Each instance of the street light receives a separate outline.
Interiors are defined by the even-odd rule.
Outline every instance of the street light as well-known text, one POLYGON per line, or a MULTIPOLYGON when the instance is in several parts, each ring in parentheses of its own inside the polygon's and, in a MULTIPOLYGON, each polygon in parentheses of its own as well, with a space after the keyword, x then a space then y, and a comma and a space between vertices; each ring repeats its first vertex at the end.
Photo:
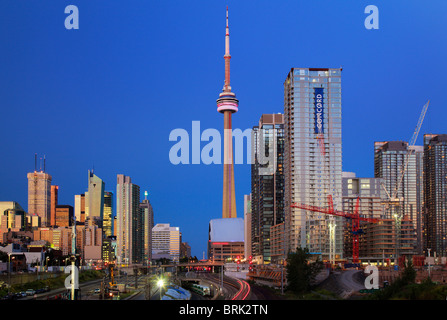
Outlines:
POLYGON ((160 300, 162 300, 162 288, 164 284, 164 283, 163 279, 159 279, 157 282, 157 286, 159 287, 160 293, 160 300))

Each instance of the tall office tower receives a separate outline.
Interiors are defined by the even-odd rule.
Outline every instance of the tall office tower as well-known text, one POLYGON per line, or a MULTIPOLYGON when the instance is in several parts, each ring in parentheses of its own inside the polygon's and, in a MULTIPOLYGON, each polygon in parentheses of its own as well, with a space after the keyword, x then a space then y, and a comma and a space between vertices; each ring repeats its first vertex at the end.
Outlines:
POLYGON ((252 213, 251 194, 247 195, 244 195, 244 240, 245 238, 244 245, 244 255, 246 258, 252 256, 251 233, 252 235, 252 213))
POLYGON ((58 191, 59 187, 56 185, 51 185, 51 208, 50 217, 51 215, 50 222, 51 227, 56 225, 56 219, 55 221, 56 213, 56 207, 58 204, 58 191))
POLYGON ((89 171, 88 182, 88 217, 92 220, 96 220, 99 227, 102 227, 102 222, 104 210, 104 193, 105 183, 98 177, 94 173, 89 171))
POLYGON ((79 195, 75 195, 74 206, 74 212, 76 219, 77 222, 85 223, 86 213, 86 198, 85 194, 81 194, 79 195))
MULTIPOLYGON (((357 199, 359 199, 359 217, 381 219, 385 218, 383 203, 386 199, 385 193, 382 187, 382 178, 370 178, 356 177, 356 174, 351 172, 342 172, 342 200, 343 202, 342 211, 354 214, 357 204, 357 199)), ((379 247, 386 242, 381 238, 382 234, 370 234, 370 244, 374 243, 374 246, 366 246, 360 245, 359 248, 360 257, 375 257, 378 251, 382 258, 382 249, 390 250, 386 247, 379 247), (372 239, 375 235, 378 239, 372 239), (367 250, 372 247, 374 250, 367 250)), ((345 230, 344 253, 345 257, 352 257, 353 254, 352 219, 345 219, 345 230)), ((364 229, 365 223, 360 220, 360 229, 364 229)), ((363 244, 362 234, 360 234, 359 242, 363 244)))
POLYGON ((111 192, 106 191, 105 193, 104 191, 104 199, 103 220, 103 228, 104 236, 105 238, 109 237, 113 235, 113 193, 111 192))
POLYGON ((396 219, 396 247, 395 260, 400 256, 400 250, 404 246, 407 254, 422 254, 422 223, 423 201, 423 146, 408 146, 408 142, 398 141, 385 141, 383 142, 375 142, 374 147, 374 173, 375 177, 383 179, 384 190, 392 197, 397 187, 398 192, 395 197, 400 199, 400 205, 390 205, 386 210, 386 218, 396 219), (415 244, 410 241, 405 241, 408 243, 401 243, 402 234, 399 230, 401 225, 400 219, 409 219, 412 223, 414 227, 414 236, 417 240, 415 244), (408 154, 409 154, 408 163, 402 178, 402 174, 408 154))
POLYGON ((117 228, 116 237, 117 235, 117 259, 119 264, 124 263, 129 264, 142 262, 141 256, 139 255, 142 244, 137 242, 140 238, 138 237, 140 216, 140 209, 139 205, 140 201, 140 187, 132 183, 130 177, 122 174, 117 174, 116 206, 117 228))
POLYGON ((334 69, 324 68, 292 68, 284 83, 284 115, 285 147, 285 217, 286 251, 295 251, 297 247, 308 248, 311 253, 321 254, 323 259, 330 258, 334 260, 343 257, 343 233, 341 228, 343 220, 339 217, 332 216, 290 207, 294 203, 299 203, 321 207, 328 207, 328 196, 332 195, 335 209, 341 209, 342 197, 341 183, 342 177, 341 80, 341 68, 334 69))
POLYGON ((425 213, 425 224, 424 229, 425 233, 424 248, 425 254, 430 249, 430 255, 434 257, 434 251, 437 256, 447 257, 447 241, 446 237, 447 231, 447 210, 446 206, 447 192, 447 134, 424 134, 424 191, 425 213))
POLYGON ((175 261, 179 261, 180 251, 181 237, 181 233, 178 227, 171 227, 170 224, 156 224, 152 230, 152 254, 154 259, 166 258, 175 261))
POLYGON ((225 53, 224 57, 225 61, 225 78, 223 91, 217 100, 217 111, 224 114, 224 162, 223 166, 224 170, 223 179, 223 194, 222 217, 225 218, 237 218, 236 208, 234 174, 233 155, 232 132, 232 114, 238 111, 238 101, 234 92, 231 92, 230 79, 230 60, 231 58, 229 44, 228 8, 227 6, 226 17, 225 53))
POLYGON ((284 120, 282 114, 263 114, 259 121, 259 125, 254 127, 252 131, 252 159, 254 155, 251 173, 252 193, 251 192, 252 200, 252 254, 255 256, 262 256, 265 262, 271 262, 270 227, 280 223, 284 222, 284 120))
POLYGON ((145 198, 140 204, 140 208, 141 212, 140 214, 142 221, 142 225, 141 227, 142 231, 141 236, 142 234, 142 242, 143 246, 142 255, 143 253, 142 259, 144 265, 149 265, 152 258, 152 230, 154 222, 153 210, 152 206, 147 198, 148 193, 145 190, 145 198))
POLYGON ((44 171, 35 171, 27 174, 28 182, 28 214, 37 214, 41 219, 41 226, 49 226, 51 223, 51 184, 52 178, 49 174, 44 171))

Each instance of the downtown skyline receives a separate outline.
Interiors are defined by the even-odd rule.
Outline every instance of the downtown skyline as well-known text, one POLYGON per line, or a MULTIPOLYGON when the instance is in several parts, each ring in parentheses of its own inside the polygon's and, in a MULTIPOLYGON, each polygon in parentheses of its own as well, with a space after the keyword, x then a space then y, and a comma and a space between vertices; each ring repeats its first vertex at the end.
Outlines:
MULTIPOLYGON (((76 1, 80 11, 80 30, 64 30, 64 6, 6 1, 0 4, 1 37, 6 49, 0 55, 7 64, 1 78, 1 110, 4 121, 0 134, 4 155, 0 161, 0 177, 5 183, 0 188, 0 201, 15 201, 27 209, 27 173, 34 169, 34 154, 46 155, 46 170, 53 178, 52 183, 59 186, 59 203, 74 205, 74 195, 87 191, 87 172, 92 169, 105 183, 105 191, 115 191, 117 174, 129 175, 142 190, 147 190, 154 210, 155 223, 170 223, 181 228, 184 240, 191 245, 192 255, 201 258, 206 248, 208 222, 222 215, 222 165, 172 165, 169 160, 169 151, 174 143, 167 140, 171 131, 179 127, 191 132, 191 121, 200 121, 202 130, 214 127, 222 133, 222 116, 216 113, 215 96, 223 85, 223 67, 225 6, 231 11, 232 81, 241 102, 232 128, 246 129, 255 126, 262 114, 283 113, 284 80, 292 67, 343 67, 342 127, 343 171, 356 172, 358 176, 374 177, 374 141, 397 140, 408 141, 415 127, 422 105, 430 98, 431 104, 416 145, 422 145, 422 135, 426 133, 444 133, 445 99, 442 95, 443 74, 447 67, 443 58, 447 52, 445 26, 441 24, 442 2, 427 8, 420 4, 396 2, 392 5, 377 1, 380 12, 380 30, 366 30, 363 23, 366 16, 362 11, 370 3, 349 1, 343 4, 326 1, 322 4, 283 2, 274 5, 266 1, 257 2, 256 8, 249 2, 226 2, 185 4, 178 2, 147 4, 141 1, 123 10, 124 4, 112 1, 106 8, 103 2, 76 1)), ((250 193, 250 164, 235 165, 237 217, 243 215, 243 195, 250 193)))

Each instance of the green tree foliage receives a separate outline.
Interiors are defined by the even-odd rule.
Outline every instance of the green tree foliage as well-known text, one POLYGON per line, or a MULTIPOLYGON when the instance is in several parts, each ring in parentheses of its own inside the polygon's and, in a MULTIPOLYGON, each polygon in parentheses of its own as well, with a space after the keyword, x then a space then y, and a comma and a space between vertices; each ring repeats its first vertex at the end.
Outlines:
POLYGON ((287 260, 287 277, 288 285, 287 289, 297 294, 301 294, 310 291, 312 282, 323 267, 322 262, 318 260, 315 262, 310 262, 311 256, 307 248, 300 248, 298 247, 295 253, 289 253, 287 260))
POLYGON ((440 288, 428 278, 420 284, 415 284, 416 272, 410 259, 405 265, 401 275, 389 286, 371 295, 370 299, 386 300, 395 299, 406 299, 410 300, 425 299, 437 299, 440 297, 445 297, 444 293, 446 292, 445 288, 440 288))

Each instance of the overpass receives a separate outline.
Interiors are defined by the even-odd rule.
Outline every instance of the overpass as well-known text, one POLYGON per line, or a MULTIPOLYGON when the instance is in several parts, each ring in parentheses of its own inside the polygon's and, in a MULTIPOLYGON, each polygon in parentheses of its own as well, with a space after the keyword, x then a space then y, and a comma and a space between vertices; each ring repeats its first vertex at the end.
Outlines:
POLYGON ((138 271, 148 270, 146 271, 153 270, 157 270, 161 269, 164 272, 170 269, 175 272, 179 268, 185 268, 189 271, 193 271, 201 268, 205 268, 210 271, 214 272, 216 267, 221 269, 223 265, 224 267, 224 262, 200 261, 201 262, 187 263, 172 263, 159 265, 155 265, 145 266, 142 264, 134 264, 128 265, 122 264, 118 266, 116 264, 116 268, 121 271, 132 274, 136 268, 138 271))

